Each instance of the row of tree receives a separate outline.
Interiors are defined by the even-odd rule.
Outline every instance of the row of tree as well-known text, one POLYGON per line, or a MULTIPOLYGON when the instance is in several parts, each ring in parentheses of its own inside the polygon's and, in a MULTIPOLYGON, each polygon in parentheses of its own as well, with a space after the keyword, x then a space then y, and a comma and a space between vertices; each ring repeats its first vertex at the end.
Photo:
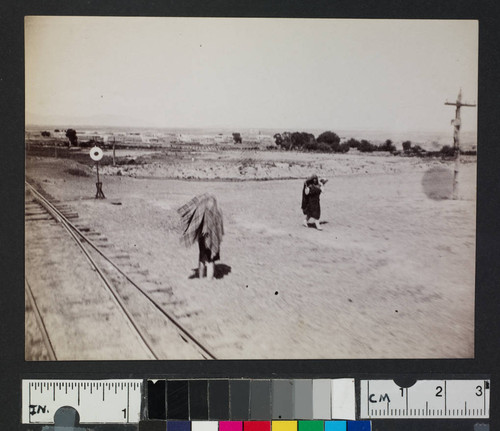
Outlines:
MULTIPOLYGON (((361 152, 374 152, 381 151, 388 152, 392 154, 401 154, 390 139, 379 145, 373 144, 367 140, 363 139, 359 140, 353 138, 341 143, 341 138, 334 132, 328 131, 320 134, 316 139, 313 134, 302 132, 289 133, 291 132, 278 133, 274 135, 276 145, 283 149, 290 150, 326 152, 346 153, 352 148, 354 148, 361 152)), ((427 151, 418 145, 412 145, 412 141, 405 141, 401 144, 403 148, 402 155, 413 156, 436 156, 453 157, 456 153, 456 149, 447 145, 444 146, 441 150, 433 152, 427 151)), ((464 154, 468 153, 475 154, 475 152, 464 152, 464 154)))
POLYGON ((313 134, 302 132, 291 132, 278 133, 274 135, 275 142, 278 147, 287 150, 299 150, 325 152, 331 152, 344 153, 348 152, 350 148, 355 148, 362 152, 384 151, 395 152, 396 148, 393 144, 391 140, 386 140, 384 144, 380 145, 375 145, 366 140, 357 140, 352 138, 345 142, 341 143, 341 139, 335 132, 327 131, 320 134, 316 139, 313 134))
POLYGON ((303 132, 291 132, 278 133, 273 136, 275 140, 276 145, 281 148, 287 150, 302 150, 326 152, 345 152, 349 151, 349 146, 345 143, 341 144, 339 136, 333 132, 329 131, 320 134, 317 139, 313 134, 303 132))

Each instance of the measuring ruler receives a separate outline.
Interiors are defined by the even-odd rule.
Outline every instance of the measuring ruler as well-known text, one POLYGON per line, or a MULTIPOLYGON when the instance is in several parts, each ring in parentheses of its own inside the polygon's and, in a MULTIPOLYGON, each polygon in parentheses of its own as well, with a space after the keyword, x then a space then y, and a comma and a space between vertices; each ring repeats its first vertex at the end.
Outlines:
POLYGON ((490 392, 490 380, 419 380, 412 386, 408 388, 399 387, 393 380, 362 380, 360 384, 361 418, 370 419, 399 419, 403 418, 418 419, 446 419, 489 418, 490 392))
POLYGON ((27 424, 54 424, 54 415, 59 408, 69 406, 78 411, 81 423, 138 423, 140 419, 143 380, 121 379, 119 380, 22 380, 22 423, 27 424))

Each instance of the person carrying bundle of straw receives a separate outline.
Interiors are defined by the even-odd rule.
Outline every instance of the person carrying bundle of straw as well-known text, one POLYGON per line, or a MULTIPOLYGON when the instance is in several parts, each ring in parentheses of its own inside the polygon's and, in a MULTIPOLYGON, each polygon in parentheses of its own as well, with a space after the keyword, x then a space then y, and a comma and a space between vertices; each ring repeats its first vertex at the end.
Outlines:
POLYGON ((218 207, 217 202, 215 197, 209 194, 205 194, 195 197, 178 209, 181 219, 183 231, 181 240, 187 247, 198 241, 199 247, 199 278, 203 277, 206 269, 206 276, 209 280, 214 278, 215 266, 214 262, 220 259, 220 246, 224 232, 222 212, 218 207))

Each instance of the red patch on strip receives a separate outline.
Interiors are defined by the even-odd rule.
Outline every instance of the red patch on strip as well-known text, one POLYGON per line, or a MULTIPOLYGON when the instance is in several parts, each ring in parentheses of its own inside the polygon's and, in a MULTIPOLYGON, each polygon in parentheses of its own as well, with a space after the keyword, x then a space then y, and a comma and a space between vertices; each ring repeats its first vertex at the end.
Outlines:
POLYGON ((270 431, 271 429, 271 422, 269 421, 245 421, 244 424, 243 431, 270 431))

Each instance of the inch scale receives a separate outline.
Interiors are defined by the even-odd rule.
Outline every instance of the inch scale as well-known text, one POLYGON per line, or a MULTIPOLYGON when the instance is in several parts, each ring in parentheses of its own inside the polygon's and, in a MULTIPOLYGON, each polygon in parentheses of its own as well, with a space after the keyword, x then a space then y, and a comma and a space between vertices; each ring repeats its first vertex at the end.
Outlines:
POLYGON ((72 407, 78 412, 81 423, 138 423, 140 419, 140 414, 143 385, 143 380, 119 379, 121 380, 22 380, 22 423, 27 424, 54 424, 54 415, 59 408, 67 406, 72 407))
POLYGON ((361 418, 372 419, 457 419, 480 418, 485 419, 489 418, 490 392, 490 380, 419 380, 412 386, 408 388, 399 387, 393 380, 362 380, 360 384, 361 418))

